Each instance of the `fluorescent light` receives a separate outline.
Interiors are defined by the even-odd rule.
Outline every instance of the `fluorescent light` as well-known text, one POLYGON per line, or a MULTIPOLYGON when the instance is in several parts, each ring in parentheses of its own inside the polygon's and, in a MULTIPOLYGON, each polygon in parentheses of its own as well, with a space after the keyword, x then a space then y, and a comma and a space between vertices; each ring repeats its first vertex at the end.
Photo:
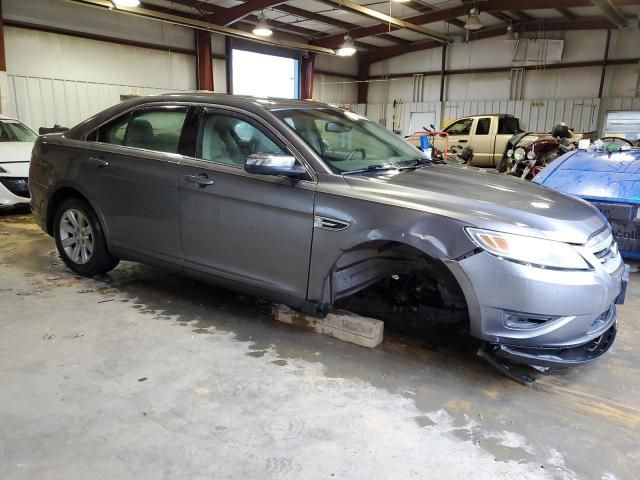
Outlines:
POLYGON ((341 46, 336 50, 336 55, 345 57, 349 56, 353 56, 356 52, 355 45, 351 36, 345 34, 345 40, 341 46))
POLYGON ((393 2, 398 3, 405 3, 411 0, 392 0, 393 2))
POLYGON ((263 37, 267 37, 272 35, 273 33, 268 24, 266 18, 263 13, 258 16, 258 22, 255 27, 252 31, 255 35, 263 37))
POLYGON ((483 27, 481 22, 479 18, 478 11, 476 8, 472 8, 467 18, 467 20, 464 26, 465 29, 473 31, 481 29, 483 27))
POLYGON ((141 4, 139 0, 112 0, 116 7, 137 7, 141 4))

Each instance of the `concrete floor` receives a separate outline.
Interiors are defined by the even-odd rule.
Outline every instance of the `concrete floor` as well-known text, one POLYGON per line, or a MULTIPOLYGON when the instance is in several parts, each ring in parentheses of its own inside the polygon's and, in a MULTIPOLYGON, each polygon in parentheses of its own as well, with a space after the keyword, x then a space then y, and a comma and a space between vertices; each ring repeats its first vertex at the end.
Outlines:
POLYGON ((620 332, 613 350, 597 363, 541 378, 530 389, 501 377, 464 348, 434 347, 428 340, 386 332, 386 341, 373 351, 271 321, 266 303, 133 263, 123 263, 108 276, 90 280, 72 275, 56 257, 53 240, 42 233, 25 214, 0 216, 0 479, 138 479, 274 479, 536 478, 640 479, 640 274, 633 274, 626 304, 620 310, 620 332))

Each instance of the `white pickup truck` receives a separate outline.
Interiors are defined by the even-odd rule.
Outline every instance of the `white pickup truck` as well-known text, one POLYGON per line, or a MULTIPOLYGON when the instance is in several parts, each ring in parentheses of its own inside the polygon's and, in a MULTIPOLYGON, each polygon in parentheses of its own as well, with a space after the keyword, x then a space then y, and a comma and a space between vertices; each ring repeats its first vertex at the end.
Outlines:
MULTIPOLYGON (((520 128, 518 118, 507 114, 494 114, 488 115, 467 116, 459 119, 448 125, 443 131, 448 133, 448 155, 460 154, 467 146, 473 150, 473 157, 469 164, 480 167, 495 167, 500 163, 509 139, 515 134, 523 132, 520 128)), ((445 147, 445 134, 435 135, 432 145, 437 156, 441 155, 445 147)))

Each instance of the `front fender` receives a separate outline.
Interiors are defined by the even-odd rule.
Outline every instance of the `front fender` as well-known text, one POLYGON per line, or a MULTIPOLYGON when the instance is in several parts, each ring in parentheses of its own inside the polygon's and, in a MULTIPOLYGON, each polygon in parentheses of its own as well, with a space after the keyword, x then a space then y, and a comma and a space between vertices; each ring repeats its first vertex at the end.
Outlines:
POLYGON ((324 303, 328 300, 325 285, 340 258, 346 253, 359 249, 381 249, 385 244, 394 243, 404 245, 415 249, 430 258, 443 261, 458 258, 474 250, 475 246, 464 232, 465 225, 460 221, 441 216, 399 207, 321 193, 317 193, 315 217, 332 218, 347 223, 348 227, 339 231, 315 227, 314 232, 309 275, 308 300, 324 303))

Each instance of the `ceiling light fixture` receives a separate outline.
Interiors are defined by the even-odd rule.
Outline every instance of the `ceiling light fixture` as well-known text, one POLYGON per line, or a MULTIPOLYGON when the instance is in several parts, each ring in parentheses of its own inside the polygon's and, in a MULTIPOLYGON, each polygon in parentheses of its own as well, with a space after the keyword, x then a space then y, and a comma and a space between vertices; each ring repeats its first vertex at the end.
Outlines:
POLYGON ((392 0, 393 2, 398 3, 405 3, 411 0, 392 0))
POLYGON ((516 36, 514 33, 512 25, 507 26, 507 30, 505 40, 509 41, 516 40, 516 36))
POLYGON ((356 52, 356 48, 353 40, 350 35, 345 35, 343 44, 336 50, 336 55, 345 57, 349 56, 353 56, 356 52))
POLYGON ((465 30, 475 31, 481 29, 483 26, 480 20, 477 8, 472 8, 467 18, 467 20, 464 26, 465 30))
POLYGON ((137 7, 141 4, 139 0, 112 0, 112 3, 117 7, 137 7))
POLYGON ((263 37, 267 37, 272 36, 273 32, 269 26, 266 17, 263 12, 258 15, 258 22, 252 31, 252 33, 258 36, 263 37))

